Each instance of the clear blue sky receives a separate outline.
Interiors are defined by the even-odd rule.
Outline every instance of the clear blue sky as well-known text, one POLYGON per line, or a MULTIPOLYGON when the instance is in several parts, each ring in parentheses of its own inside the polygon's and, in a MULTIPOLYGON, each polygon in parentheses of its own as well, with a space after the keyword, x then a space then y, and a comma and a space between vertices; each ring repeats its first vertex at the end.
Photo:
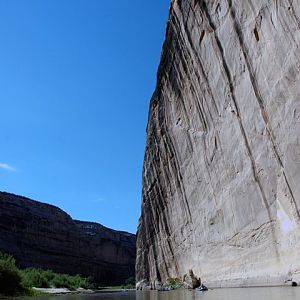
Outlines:
POLYGON ((135 232, 140 211, 141 197, 141 178, 145 141, 145 134, 149 102, 155 87, 156 75, 164 36, 169 5, 169 0, 4 0, 0 0, 0 109, 1 113, 0 124, 1 139, 0 150, 0 190, 22 195, 61 207, 74 218, 98 222, 112 228, 135 232))

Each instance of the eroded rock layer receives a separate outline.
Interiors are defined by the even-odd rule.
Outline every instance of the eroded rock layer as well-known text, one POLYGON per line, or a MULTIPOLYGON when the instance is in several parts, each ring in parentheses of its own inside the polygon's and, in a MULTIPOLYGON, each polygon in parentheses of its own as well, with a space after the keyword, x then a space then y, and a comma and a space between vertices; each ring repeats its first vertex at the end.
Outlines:
POLYGON ((300 269, 300 94, 300 1, 290 0, 234 0, 172 0, 156 87, 150 106, 143 174, 142 211, 138 228, 136 276, 140 286, 154 286, 170 277, 182 277, 191 268, 205 283, 216 286, 264 285, 283 284, 285 280, 296 280, 300 269))
POLYGON ((54 206, 11 194, 0 192, 0 251, 12 254, 16 259, 19 266, 23 268, 30 267, 36 267, 53 270, 60 273, 77 274, 94 277, 97 282, 108 284, 120 284, 130 277, 134 276, 135 256, 135 235, 129 233, 113 230, 96 223, 78 221, 73 219, 62 210, 54 206))

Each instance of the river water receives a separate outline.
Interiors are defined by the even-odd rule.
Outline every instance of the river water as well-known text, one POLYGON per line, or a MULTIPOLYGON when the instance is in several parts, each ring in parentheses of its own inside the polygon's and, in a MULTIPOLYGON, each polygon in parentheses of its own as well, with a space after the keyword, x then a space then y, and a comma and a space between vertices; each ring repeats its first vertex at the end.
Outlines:
POLYGON ((300 300, 300 287, 261 287, 259 288, 244 288, 222 289, 216 289, 205 292, 200 292, 188 290, 181 290, 165 292, 149 291, 135 291, 111 293, 104 293, 85 295, 77 295, 51 296, 47 296, 32 298, 28 299, 43 300, 114 300, 118 299, 125 300, 194 300, 198 299, 205 300, 296 300, 300 300))

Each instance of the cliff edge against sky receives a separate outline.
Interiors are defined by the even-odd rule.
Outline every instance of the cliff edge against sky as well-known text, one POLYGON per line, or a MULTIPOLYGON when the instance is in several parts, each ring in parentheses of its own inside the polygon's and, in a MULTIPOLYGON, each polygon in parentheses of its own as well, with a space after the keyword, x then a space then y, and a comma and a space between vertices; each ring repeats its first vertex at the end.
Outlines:
POLYGON ((147 133, 147 140, 143 171, 142 211, 138 227, 136 275, 139 287, 154 286, 170 277, 181 277, 191 269, 209 286, 230 286, 283 284, 287 280, 299 281, 300 265, 300 104, 300 6, 298 1, 247 0, 243 1, 174 0, 171 4, 165 39, 158 74, 156 89, 151 100, 147 133))
POLYGON ((16 258, 18 266, 22 268, 32 267, 52 270, 59 273, 78 274, 88 277, 92 277, 96 282, 104 284, 123 284, 128 277, 133 277, 135 273, 135 268, 136 240, 135 235, 125 232, 113 230, 96 223, 73 220, 70 216, 58 207, 11 194, 0 192, 0 251, 11 254, 16 258))

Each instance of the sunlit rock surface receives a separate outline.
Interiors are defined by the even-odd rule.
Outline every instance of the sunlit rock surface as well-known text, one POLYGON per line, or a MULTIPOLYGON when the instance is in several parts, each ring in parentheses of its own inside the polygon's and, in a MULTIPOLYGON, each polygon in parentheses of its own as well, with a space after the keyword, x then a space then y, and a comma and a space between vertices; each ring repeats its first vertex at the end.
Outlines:
POLYGON ((54 206, 11 194, 0 192, 0 251, 14 255, 20 267, 40 267, 44 269, 50 269, 60 273, 77 274, 94 277, 99 283, 114 284, 124 283, 127 278, 134 276, 135 256, 135 235, 129 233, 113 230, 96 223, 86 222, 74 220, 62 210, 54 206))
POLYGON ((164 282, 168 277, 181 277, 191 269, 209 286, 271 285, 282 284, 287 280, 300 280, 300 213, 300 37, 300 1, 290 0, 281 1, 253 0, 238 1, 224 0, 217 1, 173 0, 171 5, 157 82, 157 86, 151 101, 147 131, 147 141, 143 172, 143 186, 142 209, 138 230, 136 276, 142 287, 164 282))

